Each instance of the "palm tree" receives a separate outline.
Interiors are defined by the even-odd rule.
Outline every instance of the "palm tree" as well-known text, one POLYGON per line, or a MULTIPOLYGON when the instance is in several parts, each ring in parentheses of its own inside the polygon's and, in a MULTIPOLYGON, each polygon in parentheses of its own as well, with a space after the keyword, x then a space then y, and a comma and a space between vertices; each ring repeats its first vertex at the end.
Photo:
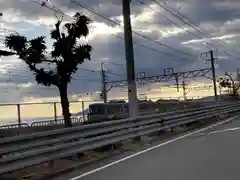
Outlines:
POLYGON ((72 76, 76 73, 78 69, 78 65, 83 63, 85 59, 90 60, 92 48, 89 44, 80 44, 78 40, 82 37, 86 37, 89 33, 89 29, 88 26, 91 21, 88 17, 79 13, 75 13, 72 23, 64 23, 62 30, 60 27, 62 22, 58 21, 55 25, 55 28, 51 32, 51 38, 54 42, 53 45, 53 49, 50 56, 47 55, 47 48, 46 44, 45 37, 42 36, 29 40, 25 37, 18 34, 12 34, 6 37, 4 42, 6 47, 15 52, 18 57, 25 62, 36 77, 36 82, 45 86, 56 86, 59 90, 63 115, 66 127, 72 126, 71 119, 71 115, 69 109, 69 102, 67 92, 68 85, 71 81, 72 76))
POLYGON ((0 57, 3 56, 11 56, 15 54, 15 53, 3 50, 0 50, 0 57))

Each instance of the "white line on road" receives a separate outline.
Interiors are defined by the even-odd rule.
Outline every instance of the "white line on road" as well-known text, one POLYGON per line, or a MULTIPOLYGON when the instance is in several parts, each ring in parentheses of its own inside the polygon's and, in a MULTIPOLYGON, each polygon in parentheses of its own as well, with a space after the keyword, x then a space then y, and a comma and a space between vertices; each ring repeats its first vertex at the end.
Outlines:
POLYGON ((234 116, 236 117, 232 117, 220 122, 214 124, 198 130, 184 135, 173 139, 149 148, 139 152, 133 154, 118 160, 100 167, 87 172, 75 177, 74 177, 69 180, 77 180, 89 175, 97 172, 112 166, 120 163, 127 160, 142 154, 155 149, 171 143, 182 139, 193 135, 195 134, 206 130, 223 124, 229 122, 238 117, 239 116, 234 116))
POLYGON ((234 127, 236 128, 231 128, 220 130, 209 132, 208 135, 219 133, 231 131, 235 131, 240 130, 240 127, 234 127))

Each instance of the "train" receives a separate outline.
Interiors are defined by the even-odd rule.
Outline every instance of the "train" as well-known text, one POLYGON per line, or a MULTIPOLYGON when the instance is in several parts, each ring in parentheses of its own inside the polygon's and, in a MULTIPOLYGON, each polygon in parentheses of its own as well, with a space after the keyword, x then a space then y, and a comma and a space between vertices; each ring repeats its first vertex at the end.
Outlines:
MULTIPOLYGON (((97 103, 89 105, 88 122, 89 123, 95 123, 105 121, 121 119, 127 118, 129 115, 129 105, 128 103, 123 101, 118 102, 116 101, 112 101, 114 102, 104 103, 97 103)), ((151 101, 147 101, 146 100, 142 101, 139 101, 139 114, 141 115, 145 115, 164 112, 170 111, 179 110, 187 108, 192 107, 192 108, 201 106, 198 104, 200 103, 192 103, 175 100, 160 100, 155 102, 151 101)))

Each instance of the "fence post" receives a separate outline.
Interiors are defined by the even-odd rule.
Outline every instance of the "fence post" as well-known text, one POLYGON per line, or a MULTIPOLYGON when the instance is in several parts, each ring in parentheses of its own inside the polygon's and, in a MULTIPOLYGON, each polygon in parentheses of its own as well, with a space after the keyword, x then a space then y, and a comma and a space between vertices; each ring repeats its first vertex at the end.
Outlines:
POLYGON ((57 122, 57 111, 56 102, 53 103, 54 107, 54 118, 56 124, 57 122))
POLYGON ((21 115, 20 108, 20 104, 17 104, 17 108, 18 120, 18 126, 21 127, 21 115))
POLYGON ((84 105, 84 101, 82 101, 82 110, 83 120, 85 123, 86 118, 85 120, 85 111, 84 113, 85 110, 84 105))

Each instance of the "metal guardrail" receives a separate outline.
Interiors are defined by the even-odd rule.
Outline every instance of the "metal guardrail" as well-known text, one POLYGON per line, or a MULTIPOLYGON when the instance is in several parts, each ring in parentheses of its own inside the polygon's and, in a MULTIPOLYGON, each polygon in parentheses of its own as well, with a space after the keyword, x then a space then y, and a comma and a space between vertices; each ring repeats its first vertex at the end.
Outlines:
POLYGON ((201 121, 206 119, 240 111, 240 103, 227 103, 223 104, 219 104, 202 108, 191 109, 167 113, 163 113, 119 120, 104 122, 95 124, 91 124, 69 128, 60 129, 38 133, 30 135, 24 135, 13 137, 4 138, 0 139, 0 174, 8 173, 13 171, 32 166, 73 155, 106 145, 147 134, 197 121, 201 121))

